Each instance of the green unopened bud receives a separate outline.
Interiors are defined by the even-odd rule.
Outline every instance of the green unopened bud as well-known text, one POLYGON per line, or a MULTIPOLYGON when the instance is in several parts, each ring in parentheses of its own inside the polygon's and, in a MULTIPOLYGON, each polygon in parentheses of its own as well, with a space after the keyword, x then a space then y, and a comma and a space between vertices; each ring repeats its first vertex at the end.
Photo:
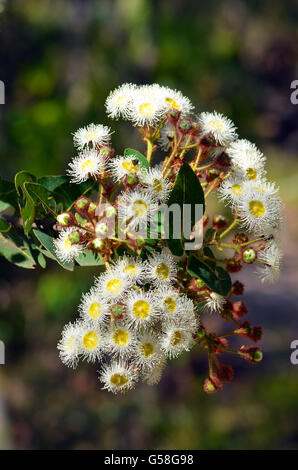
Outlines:
POLYGON ((80 226, 84 227, 88 224, 88 220, 83 217, 78 213, 75 213, 75 218, 77 222, 80 226))
POLYGON ((83 209, 89 204, 89 200, 85 198, 80 198, 80 199, 76 201, 76 205, 79 209, 83 209))
POLYGON ((103 248, 104 244, 103 240, 99 238, 96 238, 92 240, 92 247, 97 250, 101 250, 103 248))
POLYGON ((261 350, 257 349, 255 352, 254 350, 253 359, 255 362, 260 362, 263 358, 263 354, 261 350))
POLYGON ((109 217, 115 216, 117 212, 116 208, 113 207, 113 206, 109 206, 105 209, 105 213, 106 217, 111 218, 109 217))
POLYGON ((132 185, 138 182, 138 177, 135 175, 129 175, 127 178, 127 183, 130 185, 132 185))
POLYGON ((205 335, 205 330, 202 328, 201 328, 197 331, 196 336, 198 339, 202 339, 205 335))
POLYGON ((96 234, 103 236, 105 236, 108 231, 108 227, 106 223, 102 222, 98 222, 96 225, 95 230, 96 234))
POLYGON ((67 226, 70 220, 70 214, 66 213, 62 213, 57 216, 57 220, 59 224, 63 226, 67 226))
POLYGON ((145 239, 141 236, 137 236, 136 243, 137 241, 137 246, 141 247, 142 246, 145 244, 145 239))
POLYGON ((68 237, 70 242, 73 243, 79 243, 80 241, 80 236, 79 231, 74 231, 72 232, 68 235, 68 237))
POLYGON ((190 131, 188 130, 192 129, 192 125, 191 121, 187 120, 188 119, 184 119, 180 121, 179 126, 180 129, 185 132, 190 131))
POLYGON ((123 315, 124 314, 124 310, 123 306, 119 305, 116 305, 112 306, 111 310, 114 317, 118 317, 123 315))
POLYGON ((100 153, 103 157, 107 157, 109 156, 111 152, 111 148, 107 146, 103 146, 102 148, 101 146, 100 153))
POLYGON ((243 261, 248 264, 250 264, 254 262, 257 256, 256 251, 254 249, 250 248, 248 249, 246 249, 243 253, 243 261))
POLYGON ((204 287, 205 283, 200 279, 196 279, 195 282, 197 287, 200 288, 204 287))
POLYGON ((94 212, 96 210, 97 206, 95 203, 92 202, 89 204, 88 213, 94 212))

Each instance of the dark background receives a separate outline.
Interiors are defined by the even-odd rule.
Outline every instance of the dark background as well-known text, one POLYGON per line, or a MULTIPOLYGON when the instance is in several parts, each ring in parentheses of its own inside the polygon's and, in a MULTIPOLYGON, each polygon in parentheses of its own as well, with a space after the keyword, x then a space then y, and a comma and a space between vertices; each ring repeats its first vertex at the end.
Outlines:
MULTIPOLYGON (((49 449, 97 448, 110 449, 282 449, 298 448, 298 367, 290 363, 290 341, 298 339, 297 210, 298 163, 297 158, 298 136, 297 122, 298 106, 290 103, 291 81, 298 79, 298 6, 295 0, 248 1, 146 0, 84 0, 79 1, 53 0, 0 1, 0 78, 5 84, 6 104, 0 107, 0 142, 1 174, 11 179, 18 170, 25 169, 38 175, 63 173, 74 152, 71 133, 91 121, 110 125, 116 132, 113 141, 119 154, 126 146, 143 148, 135 132, 128 124, 109 121, 104 112, 104 100, 111 89, 126 81, 141 83, 156 82, 179 89, 193 101, 198 111, 216 110, 227 115, 236 123, 240 135, 255 142, 268 157, 268 178, 279 183, 286 206, 287 225, 284 236, 285 261, 280 282, 273 286, 261 286, 252 269, 239 275, 246 284, 246 299, 251 313, 248 319, 266 328, 263 341, 264 359, 258 367, 235 359, 236 379, 219 394, 206 396, 201 388, 206 372, 206 359, 195 350, 170 363, 160 384, 154 387, 141 386, 125 396, 114 396, 100 390, 96 366, 82 364, 76 372, 66 368, 59 362, 56 347, 63 325, 74 318, 81 293, 89 288, 97 271, 79 267, 72 274, 50 263, 47 269, 22 270, 1 259, 0 312, 0 338, 6 343, 6 365, 0 367, 0 448, 49 449)), ((210 316, 208 323, 220 328, 215 316, 210 316)))

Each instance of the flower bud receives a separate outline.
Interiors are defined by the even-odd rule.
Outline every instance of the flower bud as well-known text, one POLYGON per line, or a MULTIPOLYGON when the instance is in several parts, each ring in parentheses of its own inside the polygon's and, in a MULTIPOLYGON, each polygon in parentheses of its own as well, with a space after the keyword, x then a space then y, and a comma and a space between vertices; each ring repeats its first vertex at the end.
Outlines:
POLYGON ((218 378, 223 382, 229 382, 233 379, 234 375, 234 371, 232 367, 228 365, 222 364, 220 362, 220 367, 216 367, 217 373, 218 378))
POLYGON ((88 220, 83 217, 78 213, 76 211, 75 215, 75 219, 78 224, 82 227, 84 227, 89 223, 88 220))
POLYGON ((214 393, 222 389, 222 385, 219 379, 213 375, 211 379, 211 377, 206 378, 204 382, 204 386, 203 387, 205 392, 210 394, 213 393, 214 393))
POLYGON ((66 213, 62 213, 57 216, 57 221, 60 225, 65 227, 69 225, 72 220, 72 214, 65 212, 66 213))
POLYGON ((242 267, 241 263, 239 259, 231 258, 232 259, 228 259, 226 263, 226 268, 229 272, 233 273, 238 272, 242 269, 242 267))
POLYGON ((227 218, 222 215, 218 214, 213 217, 212 227, 217 230, 218 230, 227 226, 228 220, 227 222, 227 218))
POLYGON ((78 230, 71 232, 68 236, 68 238, 70 242, 75 244, 80 242, 80 234, 78 230))
POLYGON ((97 208, 97 205, 95 203, 91 202, 90 203, 88 209, 88 214, 92 216, 94 215, 97 208))
POLYGON ((255 364, 261 361, 263 357, 263 353, 262 352, 259 348, 255 347, 251 347, 245 348, 246 347, 241 347, 240 349, 245 355, 243 356, 245 360, 255 364))
POLYGON ((109 218, 114 216, 118 213, 117 212, 116 208, 111 205, 110 204, 107 208, 106 206, 105 213, 106 217, 109 218))
POLYGON ((234 318, 238 319, 244 316, 248 313, 248 310, 244 302, 243 301, 233 302, 233 309, 232 313, 234 318))
POLYGON ((102 222, 98 222, 95 227, 95 231, 96 235, 102 236, 106 236, 106 235, 108 231, 108 225, 106 223, 102 222))
POLYGON ((233 243, 237 244, 246 243, 248 241, 248 237, 247 234, 243 233, 241 233, 237 232, 234 236, 233 239, 233 243))
POLYGON ((137 236, 136 241, 138 247, 140 247, 144 245, 145 243, 145 239, 141 236, 137 236))
POLYGON ((75 203, 75 207, 79 210, 86 210, 88 208, 89 202, 90 202, 88 198, 84 197, 80 197, 75 203))
POLYGON ((108 158, 112 156, 114 152, 114 151, 111 147, 107 146, 102 146, 100 149, 100 155, 104 157, 104 158, 108 158))
POLYGON ((124 314, 124 307, 122 305, 116 304, 118 305, 113 305, 111 308, 112 315, 116 318, 122 318, 124 314))
POLYGON ((222 152, 222 153, 218 155, 215 161, 216 165, 220 166, 221 167, 229 167, 231 163, 231 158, 224 152, 222 152))
POLYGON ((180 131, 185 134, 189 133, 192 129, 192 121, 189 119, 183 119, 179 122, 178 126, 180 131))
POLYGON ((243 295, 244 291, 244 286, 241 282, 237 280, 237 281, 234 282, 232 288, 233 286, 233 291, 234 295, 243 295))
POLYGON ((250 249, 246 249, 242 254, 243 261, 248 264, 250 264, 254 262, 257 256, 257 255, 256 251, 252 248, 248 248, 250 249))
POLYGON ((138 183, 138 179, 137 175, 128 175, 126 179, 127 184, 129 185, 133 185, 137 183, 138 183))
POLYGON ((104 245, 104 243, 102 239, 98 238, 94 238, 92 241, 92 248, 96 250, 102 250, 102 249, 104 245))
POLYGON ((179 110, 175 109, 171 109, 167 114, 167 118, 170 124, 175 125, 179 119, 181 114, 181 112, 179 110))

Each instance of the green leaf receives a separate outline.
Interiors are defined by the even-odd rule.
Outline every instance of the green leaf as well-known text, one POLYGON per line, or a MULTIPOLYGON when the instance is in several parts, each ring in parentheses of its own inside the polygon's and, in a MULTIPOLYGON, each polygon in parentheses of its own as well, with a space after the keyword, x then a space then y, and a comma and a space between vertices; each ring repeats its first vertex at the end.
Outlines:
POLYGON ((54 258, 58 263, 61 266, 65 269, 70 270, 72 271, 74 267, 74 263, 65 261, 65 262, 62 261, 57 257, 56 252, 55 246, 53 240, 53 238, 49 235, 39 230, 34 229, 33 232, 36 237, 43 246, 51 253, 54 258))
MULTIPOLYGON (((195 215, 195 205, 202 204, 203 206, 203 214, 205 211, 205 204, 204 193, 198 178, 191 168, 188 163, 184 163, 181 167, 176 178, 174 186, 172 190, 167 204, 169 208, 173 204, 179 204, 181 211, 181 221, 180 219, 181 234, 183 235, 184 208, 184 204, 191 204, 191 226, 193 227, 197 221, 195 215)), ((183 240, 175 239, 173 237, 173 222, 170 220, 169 229, 169 238, 167 241, 168 246, 174 256, 182 256, 184 251, 183 246, 183 240)))
POLYGON ((196 277, 200 279, 205 282, 208 287, 213 291, 221 295, 226 296, 229 292, 232 286, 231 279, 229 273, 219 266, 210 266, 207 261, 199 260, 193 256, 189 256, 187 270, 191 275, 196 277))
POLYGON ((136 159, 140 162, 140 165, 144 168, 148 170, 149 168, 149 164, 145 156, 135 149, 128 148, 124 150, 124 156, 127 157, 132 157, 136 159))
POLYGON ((43 254, 40 252, 37 257, 37 259, 41 267, 44 268, 46 267, 46 260, 43 254))
POLYGON ((18 199, 16 189, 14 183, 10 181, 1 178, 0 181, 0 212, 4 211, 6 209, 11 206, 18 210, 18 199))
POLYGON ((0 232, 7 232, 11 229, 11 225, 5 221, 1 216, 0 219, 0 232))
POLYGON ((76 256, 76 259, 77 263, 81 266, 104 266, 104 263, 102 259, 99 255, 95 253, 91 250, 87 250, 82 253, 81 252, 77 258, 76 256))
POLYGON ((24 246, 23 239, 16 234, 10 232, 7 234, 0 233, 0 254, 6 258, 10 262, 24 268, 29 269, 34 269, 35 262, 27 246, 24 246))
POLYGON ((25 182, 32 182, 36 181, 36 177, 32 174, 26 171, 19 171, 15 176, 15 187, 17 192, 19 196, 21 195, 19 189, 25 182))
POLYGON ((47 176, 40 178, 36 181, 50 192, 53 192, 58 188, 69 180, 66 176, 60 175, 49 175, 51 176, 47 176))

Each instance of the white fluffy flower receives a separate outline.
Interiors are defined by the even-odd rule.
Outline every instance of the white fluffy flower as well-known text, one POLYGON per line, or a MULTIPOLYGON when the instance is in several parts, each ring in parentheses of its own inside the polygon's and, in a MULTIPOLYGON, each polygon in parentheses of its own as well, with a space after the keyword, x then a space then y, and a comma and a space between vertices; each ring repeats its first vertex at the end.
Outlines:
POLYGON ((59 355, 63 363, 71 367, 75 368, 78 362, 80 351, 80 347, 79 334, 81 330, 78 323, 70 324, 65 325, 62 332, 62 337, 57 346, 59 351, 59 355))
POLYGON ((145 292, 142 290, 138 290, 136 291, 131 291, 128 295, 126 300, 127 310, 127 317, 130 324, 137 328, 147 326, 153 323, 159 316, 159 312, 157 308, 155 296, 153 291, 145 292))
POLYGON ((141 367, 143 371, 151 371, 162 360, 164 355, 160 348, 160 344, 158 335, 151 332, 144 332, 138 336, 136 343, 134 358, 134 363, 137 367, 141 367))
POLYGON ((142 376, 142 380, 146 382, 149 386, 155 385, 161 381, 162 375, 164 369, 166 365, 166 357, 162 357, 160 361, 152 368, 149 368, 149 370, 141 371, 143 372, 142 376))
POLYGON ((129 227, 136 228, 145 229, 147 225, 151 220, 157 209, 157 204, 149 193, 144 191, 133 190, 125 194, 119 198, 119 202, 118 209, 119 217, 123 223, 128 222, 129 227))
POLYGON ((215 140, 215 142, 221 146, 226 146, 230 143, 237 138, 236 128, 231 120, 219 113, 215 112, 211 113, 207 112, 203 112, 199 117, 199 122, 202 128, 202 135, 210 133, 215 140))
POLYGON ((219 198, 228 204, 232 205, 234 207, 237 203, 241 195, 242 195, 244 186, 246 181, 243 176, 238 173, 233 174, 228 178, 224 180, 218 190, 219 198))
POLYGON ((117 119, 120 117, 127 119, 130 114, 130 104, 134 97, 135 92, 137 88, 135 84, 125 83, 114 90, 110 93, 107 99, 105 104, 108 116, 112 118, 117 119))
POLYGON ((258 260, 259 260, 266 264, 260 265, 257 271, 263 283, 264 282, 268 282, 272 283, 276 281, 279 277, 280 273, 280 269, 282 254, 279 244, 280 243, 272 242, 265 249, 258 252, 258 260))
POLYGON ((174 128, 167 123, 163 126, 163 127, 160 132, 160 138, 158 139, 158 143, 161 149, 165 151, 168 151, 174 139, 175 132, 174 128))
POLYGON ((272 191, 268 185, 268 191, 259 189, 254 186, 242 193, 239 199, 237 207, 241 224, 245 228, 250 231, 265 234, 271 233, 273 230, 277 230, 281 227, 282 221, 282 204, 279 196, 272 191))
POLYGON ((81 232, 74 227, 73 227, 60 231, 59 236, 54 242, 57 257, 62 261, 71 261, 77 256, 84 250, 84 246, 79 243, 80 233, 81 232))
POLYGON ((142 284, 145 279, 146 265, 141 261, 137 258, 129 257, 124 255, 114 266, 121 271, 121 272, 135 283, 142 284))
POLYGON ((122 180, 125 176, 134 175, 138 175, 140 171, 138 165, 133 157, 120 157, 122 156, 111 159, 109 163, 109 168, 114 181, 118 181, 122 180))
POLYGON ((107 351, 118 355, 122 358, 127 357, 134 353, 135 345, 135 336, 133 332, 129 327, 126 321, 121 320, 117 320, 114 325, 112 329, 110 329, 107 338, 107 344, 106 342, 107 351))
POLYGON ((159 287, 164 284, 168 284, 172 282, 176 279, 177 271, 177 267, 176 262, 173 256, 165 251, 155 254, 148 259, 147 267, 146 270, 148 279, 152 282, 159 287))
POLYGON ((166 109, 165 104, 157 87, 145 85, 135 90, 133 100, 130 104, 130 111, 129 118, 134 124, 138 126, 142 126, 146 125, 153 126, 157 124, 161 119, 164 114, 166 109))
POLYGON ((101 295, 99 291, 93 288, 87 294, 83 294, 81 303, 79 307, 80 314, 84 320, 88 321, 93 324, 104 322, 109 318, 109 305, 106 299, 101 295))
POLYGON ((223 296, 215 292, 211 292, 208 296, 204 298, 205 303, 203 307, 206 310, 210 312, 214 312, 222 310, 224 305, 226 302, 226 298, 223 296))
POLYGON ((265 173, 264 165, 266 160, 265 156, 259 151, 255 145, 249 141, 245 139, 240 139, 231 143, 226 152, 230 157, 232 161, 232 165, 239 171, 241 171, 246 179, 254 181, 258 180, 264 177, 265 173))
POLYGON ((189 99, 183 95, 180 91, 174 90, 168 87, 160 87, 161 96, 168 111, 172 109, 180 111, 184 115, 189 114, 194 108, 194 107, 189 99))
POLYGON ((99 124, 92 124, 94 123, 88 125, 77 130, 74 134, 74 144, 77 148, 81 150, 88 146, 91 142, 93 147, 97 146, 106 145, 110 140, 111 135, 111 131, 109 127, 99 124))
POLYGON ((114 393, 122 393, 127 391, 133 388, 137 379, 137 375, 133 368, 124 362, 120 361, 118 362, 113 362, 109 365, 104 365, 102 371, 100 375, 100 381, 104 384, 103 388, 114 393))
POLYGON ((196 331, 192 331, 184 327, 183 323, 179 324, 179 323, 174 322, 171 324, 169 322, 164 330, 164 334, 161 340, 161 348, 167 356, 172 357, 176 357, 184 351, 188 351, 194 344, 193 334, 196 331))
POLYGON ((87 359, 88 362, 93 362, 101 357, 103 353, 105 347, 105 343, 103 337, 102 330, 97 326, 90 325, 89 322, 80 322, 79 335, 79 345, 81 354, 83 359, 87 359))
POLYGON ((90 177, 94 177, 104 172, 105 167, 105 163, 103 158, 98 153, 95 149, 85 150, 76 157, 69 163, 70 170, 66 172, 72 177, 71 182, 76 183, 80 183, 87 180, 90 177))
POLYGON ((169 184, 169 180, 163 177, 162 172, 162 166, 159 166, 142 171, 140 175, 140 180, 143 186, 148 189, 156 201, 162 202, 166 202, 169 196, 170 192, 169 184))
POLYGON ((96 286, 95 288, 102 297, 110 301, 118 300, 124 295, 126 291, 132 284, 132 280, 118 268, 116 269, 112 269, 102 275, 96 279, 96 286))

